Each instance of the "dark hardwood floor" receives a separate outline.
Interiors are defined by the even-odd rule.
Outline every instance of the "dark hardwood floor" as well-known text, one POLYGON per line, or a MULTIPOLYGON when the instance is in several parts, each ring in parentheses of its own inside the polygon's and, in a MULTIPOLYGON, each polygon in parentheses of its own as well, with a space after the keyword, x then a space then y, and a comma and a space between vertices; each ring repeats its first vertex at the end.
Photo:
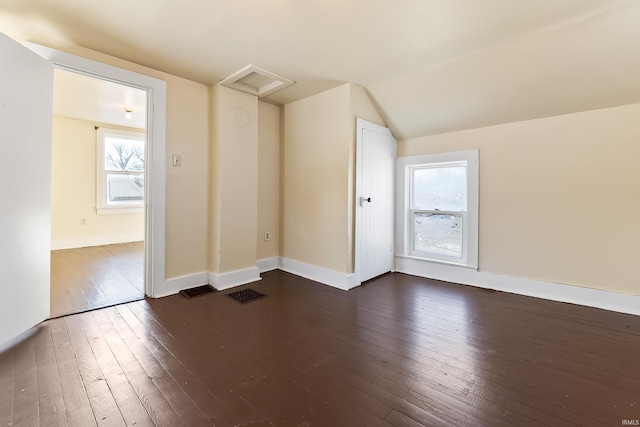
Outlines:
POLYGON ((177 295, 155 300, 146 300, 46 321, 23 336, 17 344, 0 353, 0 425, 75 425, 79 426, 106 425, 329 426, 540 426, 617 426, 640 418, 640 317, 417 278, 401 274, 388 274, 346 293, 278 270, 264 274, 262 281, 247 286, 269 296, 242 306, 219 292, 189 300, 177 295))
POLYGON ((144 242, 132 242, 118 244, 51 251, 51 276, 50 317, 56 317, 72 313, 77 313, 98 308, 141 299, 144 297, 144 242))

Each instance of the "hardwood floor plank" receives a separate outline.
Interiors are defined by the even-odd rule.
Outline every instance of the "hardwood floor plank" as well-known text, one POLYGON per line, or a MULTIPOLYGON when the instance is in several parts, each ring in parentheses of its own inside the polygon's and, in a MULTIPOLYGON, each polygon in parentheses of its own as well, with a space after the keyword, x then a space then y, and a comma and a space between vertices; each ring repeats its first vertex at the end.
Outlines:
POLYGON ((390 414, 386 417, 386 421, 392 425, 398 427, 424 427, 424 425, 416 421, 411 418, 400 413, 393 409, 390 414))
POLYGON ((49 320, 56 359, 58 374, 60 381, 60 386, 67 413, 67 417, 71 426, 83 427, 97 426, 96 421, 91 407, 86 389, 84 386, 81 375, 69 337, 64 319, 63 318, 49 320))
POLYGON ((101 332, 114 355, 127 380, 131 385, 140 401, 154 424, 159 425, 185 425, 181 422, 179 417, 171 407, 163 395, 158 389, 154 383, 152 378, 148 375, 113 326, 104 309, 90 313, 94 318, 101 332))
POLYGON ((114 327, 129 349, 166 400, 185 425, 191 426, 204 425, 212 425, 210 420, 195 403, 189 394, 184 391, 182 384, 178 383, 175 379, 146 347, 126 323, 120 314, 117 308, 113 307, 104 311, 114 327))
POLYGON ((288 363, 289 359, 283 354, 276 354, 262 350, 258 356, 274 369, 270 375, 289 380, 300 385, 317 399, 324 401, 325 405, 324 415, 337 418, 339 414, 348 414, 345 421, 353 424, 374 425, 387 425, 383 421, 391 410, 389 406, 352 386, 346 381, 335 381, 327 382, 325 378, 346 378, 345 372, 340 367, 327 363, 319 365, 308 371, 301 370, 294 368, 288 363))
POLYGON ((219 413, 224 412, 222 405, 215 397, 200 381, 197 376, 184 365, 152 334, 151 334, 130 309, 128 305, 124 305, 117 308, 119 314, 144 345, 151 354, 155 357, 165 370, 193 401, 204 414, 208 420, 212 420, 214 424, 219 413))
POLYGON ((120 244, 51 251, 51 281, 50 312, 52 318, 72 313, 78 313, 97 308, 144 298, 144 242, 132 242, 120 244))
POLYGON ((35 337, 35 348, 36 366, 38 385, 38 395, 40 422, 42 425, 53 426, 61 426, 69 424, 67 417, 57 366, 57 361, 55 355, 51 333, 50 322, 45 322, 41 324, 42 332, 35 337))
POLYGON ((150 426, 154 425, 143 406, 120 366, 102 334, 91 313, 83 313, 80 317, 83 330, 88 338, 92 350, 100 366, 113 397, 127 425, 146 426, 150 426))
MULTIPOLYGON (((171 316, 161 316, 158 311, 152 309, 146 302, 130 303, 127 306, 145 326, 152 336, 170 352, 191 372, 196 375, 198 380, 216 400, 220 405, 214 404, 208 411, 213 412, 212 421, 217 425, 248 424, 259 416, 253 407, 232 390, 231 386, 209 370, 214 363, 203 362, 195 355, 202 351, 202 339, 196 335, 188 333, 185 337, 175 330, 170 333, 163 325, 173 325, 175 319, 179 325, 183 323, 171 316), (163 324, 159 324, 159 319, 155 315, 163 319, 163 324)), ((216 357, 211 356, 208 360, 217 360, 216 357)))
POLYGON ((6 348, 0 350, 0 426, 6 426, 11 425, 14 390, 15 346, 13 343, 9 343, 6 348))
MULTIPOLYGON (((44 418, 63 409, 70 425, 215 425, 219 426, 266 425, 376 426, 397 425, 462 426, 473 425, 508 426, 610 426, 640 418, 638 395, 640 340, 640 317, 428 280, 400 274, 387 274, 347 293, 280 271, 264 273, 261 281, 235 289, 254 288, 268 297, 241 306, 220 292, 189 300, 177 295, 72 316, 44 323, 0 354, 0 417, 15 425, 56 424, 44 418)), ((115 268, 122 261, 116 257, 107 268, 115 268)), ((92 271, 99 270, 97 253, 92 271)))
POLYGON ((40 425, 39 403, 38 396, 38 387, 35 352, 35 341, 34 337, 44 332, 40 326, 37 326, 33 329, 23 334, 18 337, 18 343, 15 348, 15 363, 13 404, 11 425, 26 426, 36 426, 40 425))
POLYGON ((64 318, 71 344, 75 354, 80 374, 89 399, 90 404, 94 414, 95 419, 98 425, 124 425, 126 424, 105 379, 100 366, 91 348, 80 322, 80 316, 70 316, 64 318))

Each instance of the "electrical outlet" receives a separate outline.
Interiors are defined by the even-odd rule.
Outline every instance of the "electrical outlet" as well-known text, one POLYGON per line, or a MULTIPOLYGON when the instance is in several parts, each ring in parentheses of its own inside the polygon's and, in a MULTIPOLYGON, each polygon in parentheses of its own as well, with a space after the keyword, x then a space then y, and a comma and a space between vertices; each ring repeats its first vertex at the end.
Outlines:
POLYGON ((86 226, 86 220, 83 218, 80 219, 80 224, 84 226, 85 224, 86 226))
POLYGON ((270 232, 264 232, 264 241, 266 242, 270 241, 270 232))

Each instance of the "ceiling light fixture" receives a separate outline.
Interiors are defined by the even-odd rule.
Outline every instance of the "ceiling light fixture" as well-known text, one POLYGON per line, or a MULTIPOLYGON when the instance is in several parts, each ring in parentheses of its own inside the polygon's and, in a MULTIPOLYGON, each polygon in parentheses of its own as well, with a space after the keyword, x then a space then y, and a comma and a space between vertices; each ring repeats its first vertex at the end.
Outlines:
POLYGON ((125 114, 125 118, 127 119, 131 119, 132 117, 132 113, 133 109, 129 107, 124 107, 125 114))

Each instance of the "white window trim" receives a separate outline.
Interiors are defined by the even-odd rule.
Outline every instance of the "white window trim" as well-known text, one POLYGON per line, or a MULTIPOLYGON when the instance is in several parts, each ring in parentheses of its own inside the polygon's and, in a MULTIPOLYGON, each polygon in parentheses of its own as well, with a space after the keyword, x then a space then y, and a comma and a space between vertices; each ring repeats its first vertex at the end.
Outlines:
MULTIPOLYGON (((479 179, 479 150, 462 151, 403 157, 397 158, 396 177, 396 193, 398 198, 396 206, 396 256, 400 257, 417 259, 425 261, 449 264, 478 269, 479 179), (413 222, 413 211, 410 206, 411 196, 411 173, 413 169, 426 165, 458 165, 466 163, 467 171, 467 212, 463 216, 463 254, 462 259, 443 255, 430 254, 414 251, 412 246, 413 222)), ((449 213, 444 211, 438 211, 444 214, 449 213)), ((456 215, 461 213, 455 211, 456 215)))
MULTIPOLYGON (((141 132, 128 131, 119 129, 107 128, 101 127, 97 129, 96 158, 96 213, 99 215, 124 214, 137 214, 144 213, 145 202, 144 200, 132 203, 120 203, 113 205, 107 204, 106 196, 106 174, 104 160, 104 141, 107 136, 116 136, 122 138, 142 139, 145 140, 145 169, 147 164, 146 157, 146 140, 145 133, 141 132)), ((145 199, 146 201, 146 181, 145 183, 145 199)), ((146 177, 146 171, 141 174, 146 177)))

